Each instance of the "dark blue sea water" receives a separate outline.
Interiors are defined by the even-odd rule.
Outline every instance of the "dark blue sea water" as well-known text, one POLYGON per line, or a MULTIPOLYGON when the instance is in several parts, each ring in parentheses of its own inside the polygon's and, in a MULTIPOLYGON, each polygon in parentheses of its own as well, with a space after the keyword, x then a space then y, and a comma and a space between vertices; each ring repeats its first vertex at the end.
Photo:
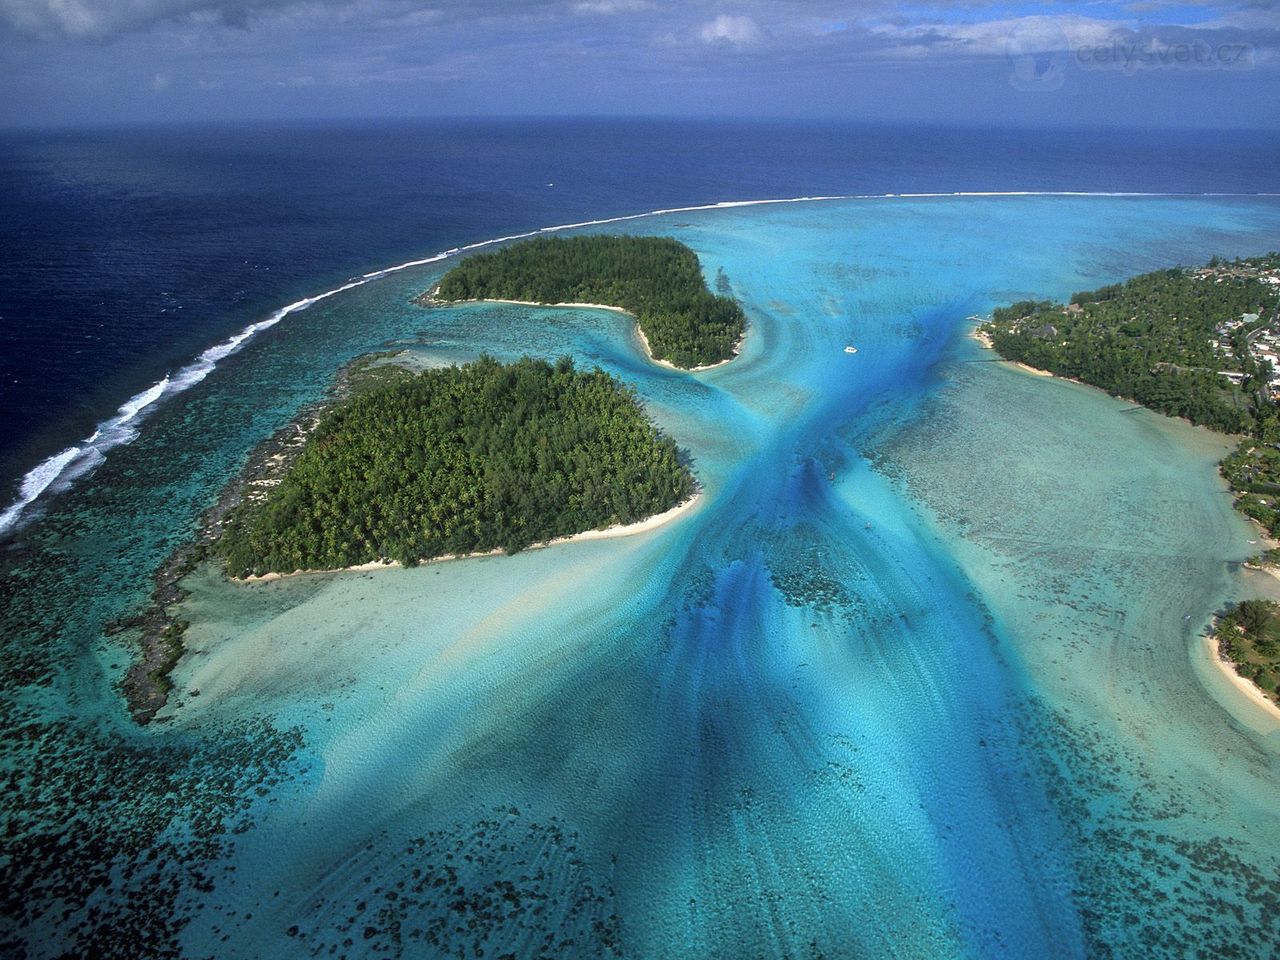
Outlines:
POLYGON ((213 345, 281 307, 363 273, 458 245, 553 224, 727 200, 860 193, 1043 190, 1255 193, 1280 190, 1280 134, 1213 132, 916 129, 799 123, 602 120, 516 120, 143 128, 0 135, 0 244, 8 275, 0 293, 0 502, 11 503, 24 472, 91 434, 124 403, 213 345))

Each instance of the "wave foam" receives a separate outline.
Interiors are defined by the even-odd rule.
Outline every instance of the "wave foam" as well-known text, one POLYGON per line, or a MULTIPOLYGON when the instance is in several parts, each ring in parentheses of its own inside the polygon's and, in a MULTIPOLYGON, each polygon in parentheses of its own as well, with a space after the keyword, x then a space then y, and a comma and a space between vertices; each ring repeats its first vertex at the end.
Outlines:
POLYGON ((401 271, 441 261, 487 247, 546 234, 672 214, 767 205, 815 202, 963 197, 1274 197, 1280 194, 1048 191, 952 192, 830 195, 774 199, 720 201, 715 203, 659 209, 641 213, 549 226, 452 248, 431 255, 366 273, 330 290, 294 302, 249 325, 226 340, 204 350, 194 360, 122 404, 114 417, 100 424, 91 437, 46 459, 27 473, 20 482, 18 498, 0 514, 0 535, 15 526, 26 509, 47 492, 56 493, 97 467, 111 448, 131 442, 139 433, 134 421, 163 398, 185 391, 212 373, 219 361, 234 352, 255 335, 322 300, 401 271))

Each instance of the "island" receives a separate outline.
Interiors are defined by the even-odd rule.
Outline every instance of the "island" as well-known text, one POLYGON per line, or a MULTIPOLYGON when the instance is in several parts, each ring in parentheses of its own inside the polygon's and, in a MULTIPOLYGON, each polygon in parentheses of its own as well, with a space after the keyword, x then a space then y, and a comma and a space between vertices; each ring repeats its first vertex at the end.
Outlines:
POLYGON ((734 358, 747 324, 741 306, 726 294, 730 285, 722 272, 717 281, 718 294, 707 289, 696 253, 671 237, 587 235, 570 237, 541 237, 516 243, 493 252, 471 255, 447 272, 434 290, 419 299, 425 304, 491 300, 547 305, 599 306, 620 309, 636 317, 639 333, 651 358, 682 369, 702 370, 734 358))
MULTIPOLYGON (((1216 257, 1199 268, 1177 267, 1148 273, 1093 291, 1075 293, 1067 304, 1026 300, 998 309, 976 330, 977 337, 1003 357, 1030 368, 1092 385, 1150 408, 1243 439, 1220 466, 1239 511, 1257 522, 1271 539, 1280 538, 1280 253, 1229 261, 1216 257)), ((1280 702, 1280 607, 1252 599, 1233 606, 1216 619, 1211 645, 1220 662, 1253 682, 1273 704, 1280 702)), ((1257 566, 1276 575, 1280 552, 1272 547, 1255 560, 1257 566)))
POLYGON ((281 475, 228 510, 212 550, 233 578, 330 570, 393 562, 407 566, 431 559, 518 550, 582 532, 635 523, 676 508, 694 496, 697 485, 674 442, 648 420, 633 390, 600 369, 578 370, 569 356, 552 363, 527 357, 507 365, 485 355, 473 363, 415 373, 394 365, 378 365, 378 382, 335 403, 324 413, 281 475))

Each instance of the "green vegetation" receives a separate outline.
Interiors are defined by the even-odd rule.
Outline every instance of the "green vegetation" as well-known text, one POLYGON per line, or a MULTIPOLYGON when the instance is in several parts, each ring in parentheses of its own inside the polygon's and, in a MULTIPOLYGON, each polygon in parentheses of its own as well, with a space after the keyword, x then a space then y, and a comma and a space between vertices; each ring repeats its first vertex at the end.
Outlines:
POLYGON ((1259 600, 1245 600, 1219 619, 1215 633, 1221 655, 1235 665, 1238 673, 1254 682, 1272 699, 1276 701, 1280 678, 1280 604, 1259 600))
POLYGON ((182 637, 189 625, 187 621, 174 621, 169 624, 160 637, 160 658, 158 663, 148 671, 147 677, 164 696, 171 692, 173 685, 169 676, 184 652, 182 637))
MULTIPOLYGON (((982 329, 1001 356, 1088 383, 1162 412, 1225 432, 1248 435, 1219 468, 1236 494, 1236 508, 1263 526, 1272 537, 1280 537, 1280 378, 1275 360, 1280 354, 1280 254, 1263 257, 1225 262, 1215 258, 1205 268, 1160 270, 1090 292, 1076 293, 1067 306, 1046 301, 1024 301, 996 310, 982 329)), ((1251 599, 1236 606, 1220 619, 1214 634, 1222 655, 1275 700, 1280 682, 1280 604, 1251 599)), ((1269 549, 1258 558, 1259 564, 1280 565, 1280 550, 1269 549)))
MULTIPOLYGON (((686 369, 731 359, 746 327, 742 308, 730 297, 712 294, 705 286, 696 253, 672 238, 591 235, 565 238, 535 238, 489 253, 472 255, 444 275, 435 296, 439 300, 509 299, 542 303, 586 302, 621 307, 636 317, 654 357, 686 369)), ((727 293, 728 283, 721 273, 717 278, 717 289, 727 293)))
POLYGON ((554 365, 527 358, 507 366, 485 356, 475 363, 414 374, 386 371, 381 383, 355 392, 326 413, 280 482, 263 498, 247 500, 231 512, 215 549, 233 576, 339 568, 379 560, 396 560, 407 565, 441 555, 503 550, 511 553, 538 542, 618 523, 630 523, 669 509, 694 494, 695 481, 682 464, 675 445, 647 420, 633 391, 599 369, 579 372, 567 356, 554 365))
POLYGON ((1070 305, 1025 301, 995 311, 984 330, 1000 355, 1060 375, 1075 378, 1165 413, 1229 433, 1268 433, 1268 442, 1280 439, 1280 418, 1269 396, 1270 364, 1249 348, 1260 332, 1266 333, 1277 307, 1278 288, 1263 278, 1280 266, 1280 256, 1270 256, 1227 264, 1216 261, 1201 270, 1175 268, 1137 276, 1123 283, 1073 295, 1070 305), (1234 374, 1238 384, 1220 375, 1224 370, 1234 374))
POLYGON ((1237 495, 1236 507, 1275 536, 1280 536, 1280 406, 1275 395, 1280 383, 1272 363, 1280 347, 1280 255, 1273 253, 1263 257, 1225 262, 1216 258, 1203 269, 1174 268, 1138 276, 1126 282, 1074 295, 1066 306, 1045 301, 1023 301, 995 311, 983 330, 1001 356, 1084 381, 1169 415, 1181 416, 1210 428, 1249 436, 1221 465, 1222 473, 1237 495))
MULTIPOLYGON (((1247 440, 1221 463, 1221 472, 1236 494, 1236 508, 1263 526, 1272 537, 1280 538, 1280 450, 1271 445, 1247 440)), ((1274 564, 1280 559, 1275 551, 1269 551, 1263 561, 1274 564)))

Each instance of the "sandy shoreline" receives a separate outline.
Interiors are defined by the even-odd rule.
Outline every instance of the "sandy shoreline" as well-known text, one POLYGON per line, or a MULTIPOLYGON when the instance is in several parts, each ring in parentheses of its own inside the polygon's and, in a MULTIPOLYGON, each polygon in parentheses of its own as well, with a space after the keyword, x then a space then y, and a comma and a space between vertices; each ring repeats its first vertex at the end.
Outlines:
POLYGON ((548 303, 498 298, 479 298, 464 300, 434 300, 435 291, 432 291, 433 302, 442 305, 448 306, 475 303, 490 303, 542 307, 569 308, 585 308, 605 310, 623 314, 634 319, 633 315, 628 311, 617 306, 584 302, 566 302, 548 303))
MULTIPOLYGON (((1273 718, 1280 720, 1280 707, 1249 679, 1240 675, 1237 671, 1234 664, 1223 657, 1211 632, 1203 637, 1204 649, 1211 663, 1232 685, 1251 701, 1266 710, 1273 718)), ((1056 378, 1084 386, 1092 386, 1072 378, 1059 376, 1051 372, 1022 363, 1001 358, 998 362, 1036 376, 1056 378)), ((994 350, 991 337, 976 326, 968 334, 987 350, 994 350)), ((1280 580, 1280 571, 1265 567, 1256 567, 1262 571, 1280 580)))
POLYGON ((1275 719, 1280 721, 1280 706, 1272 700, 1254 683, 1237 672, 1233 663, 1223 658, 1218 648, 1218 644, 1212 634, 1207 634, 1202 638, 1205 652, 1217 670, 1238 690, 1251 701, 1265 710, 1275 719))
MULTIPOLYGON (((703 496, 700 491, 682 503, 663 512, 634 523, 584 531, 531 545, 524 550, 535 550, 572 542, 618 538, 644 533, 661 527, 692 510, 703 496)), ((398 561, 375 561, 343 568, 316 570, 299 570, 286 574, 276 572, 242 578, 233 578, 232 582, 245 584, 270 582, 298 576, 365 572, 401 567, 398 561)), ((490 551, 465 554, 447 554, 423 560, 421 566, 442 562, 504 555, 502 548, 490 551)))
POLYGON ((1002 361, 1009 363, 1013 366, 1023 371, 1037 376, 1046 377, 1055 377, 1077 383, 1082 382, 1071 378, 1060 377, 1050 371, 1034 367, 1019 361, 1002 361))
POLYGON ((656 358, 653 354, 648 339, 637 321, 635 330, 640 341, 646 358, 651 362, 677 371, 695 373, 720 367, 736 359, 746 335, 745 327, 742 335, 734 345, 732 355, 724 360, 711 364, 700 365, 690 368, 680 368, 668 361, 656 358))
MULTIPOLYGON (((1061 377, 1049 371, 1034 367, 1018 361, 1013 361, 1000 357, 997 362, 1037 376, 1048 377, 1054 377, 1076 383, 1083 383, 1070 377, 1061 377)), ((969 336, 987 349, 994 351, 994 347, 990 336, 976 326, 970 332, 969 336)))
MULTIPOLYGON (((1009 368, 1018 370, 1032 375, 1056 379, 1106 393, 1111 396, 1116 396, 1101 388, 1077 378, 1062 375, 1018 361, 1008 360, 997 353, 997 362, 1009 368)), ((996 352, 990 337, 979 329, 975 327, 968 335, 987 349, 996 352)), ((1140 406, 1133 398, 1114 397, 1140 406)))
POLYGON ((446 305, 454 305, 470 303, 493 303, 537 307, 598 309, 620 313, 631 318, 635 323, 635 330, 645 356, 650 362, 676 371, 692 373, 705 371, 722 366, 737 358, 742 343, 746 334, 744 329, 743 335, 733 347, 733 354, 724 360, 711 364, 700 365, 690 368, 681 368, 670 362, 654 356, 648 339, 635 316, 623 308, 598 303, 572 302, 543 303, 539 302, 497 298, 483 298, 464 300, 435 300, 436 288, 429 294, 430 302, 446 305))
MULTIPOLYGON (((1224 658, 1211 634, 1205 636, 1206 649, 1214 666, 1251 700, 1263 706, 1274 719, 1280 720, 1280 705, 1270 698, 1252 681, 1240 675, 1236 669, 1234 663, 1224 658)), ((1249 563, 1245 564, 1246 568, 1269 576, 1280 581, 1280 570, 1270 566, 1249 563)), ((1275 543, 1267 539, 1268 544, 1275 543)))

